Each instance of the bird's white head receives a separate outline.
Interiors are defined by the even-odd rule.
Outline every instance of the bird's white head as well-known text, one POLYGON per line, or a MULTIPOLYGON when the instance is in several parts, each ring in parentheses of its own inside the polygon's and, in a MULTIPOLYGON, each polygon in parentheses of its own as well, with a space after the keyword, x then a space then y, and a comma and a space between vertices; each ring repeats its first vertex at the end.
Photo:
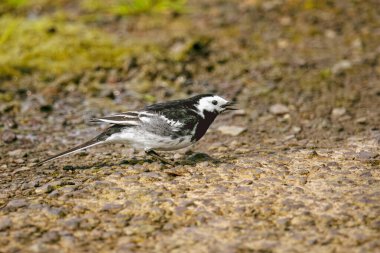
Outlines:
POLYGON ((199 114, 203 117, 204 117, 205 112, 207 112, 215 114, 219 114, 227 110, 237 110, 231 106, 235 103, 231 102, 230 102, 223 98, 219 96, 210 94, 206 94, 199 97, 198 103, 194 106, 197 108, 199 114))

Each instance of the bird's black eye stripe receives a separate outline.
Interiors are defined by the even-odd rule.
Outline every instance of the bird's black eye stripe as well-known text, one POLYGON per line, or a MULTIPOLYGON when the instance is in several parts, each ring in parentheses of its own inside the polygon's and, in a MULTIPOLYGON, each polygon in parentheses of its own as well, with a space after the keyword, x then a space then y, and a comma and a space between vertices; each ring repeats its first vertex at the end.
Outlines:
POLYGON ((213 105, 217 105, 219 103, 215 100, 213 100, 212 103, 213 105))

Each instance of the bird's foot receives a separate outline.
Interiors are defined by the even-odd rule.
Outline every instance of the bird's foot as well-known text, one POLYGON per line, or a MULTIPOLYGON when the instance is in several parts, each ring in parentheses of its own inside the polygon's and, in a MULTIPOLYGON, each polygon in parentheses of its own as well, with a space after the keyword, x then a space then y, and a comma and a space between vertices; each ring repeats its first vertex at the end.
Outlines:
POLYGON ((146 154, 151 156, 159 160, 164 163, 168 164, 172 166, 175 166, 175 163, 174 162, 167 159, 161 156, 156 152, 154 150, 150 149, 151 150, 146 150, 145 152, 146 154))

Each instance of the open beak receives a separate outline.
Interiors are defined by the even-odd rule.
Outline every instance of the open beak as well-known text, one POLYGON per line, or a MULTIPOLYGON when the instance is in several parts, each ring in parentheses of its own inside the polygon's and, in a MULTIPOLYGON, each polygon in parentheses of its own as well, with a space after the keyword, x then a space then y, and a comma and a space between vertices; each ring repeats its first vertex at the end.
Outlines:
POLYGON ((227 103, 223 106, 224 110, 224 111, 233 110, 238 110, 237 108, 233 107, 236 103, 232 101, 227 103))

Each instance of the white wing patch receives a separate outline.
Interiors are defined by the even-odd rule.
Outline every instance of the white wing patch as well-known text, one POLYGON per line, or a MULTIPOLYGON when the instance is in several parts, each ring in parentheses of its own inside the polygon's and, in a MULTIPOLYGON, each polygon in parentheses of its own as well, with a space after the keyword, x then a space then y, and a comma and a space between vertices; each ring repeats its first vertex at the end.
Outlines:
POLYGON ((127 112, 123 113, 115 114, 108 116, 90 120, 93 122, 102 122, 114 124, 123 125, 132 125, 136 126, 140 124, 140 120, 139 116, 140 112, 130 111, 132 112, 127 112))
POLYGON ((156 116, 157 116, 157 115, 150 113, 143 111, 145 112, 140 112, 138 116, 139 120, 142 122, 146 123, 150 123, 152 118, 156 116))
POLYGON ((98 119, 98 121, 99 121, 112 124, 125 125, 134 125, 136 126, 140 124, 136 121, 119 120, 114 120, 102 119, 98 119))
POLYGON ((171 119, 166 118, 164 115, 160 115, 161 118, 172 127, 173 127, 173 130, 176 131, 180 130, 180 129, 184 124, 182 122, 173 120, 171 119))

